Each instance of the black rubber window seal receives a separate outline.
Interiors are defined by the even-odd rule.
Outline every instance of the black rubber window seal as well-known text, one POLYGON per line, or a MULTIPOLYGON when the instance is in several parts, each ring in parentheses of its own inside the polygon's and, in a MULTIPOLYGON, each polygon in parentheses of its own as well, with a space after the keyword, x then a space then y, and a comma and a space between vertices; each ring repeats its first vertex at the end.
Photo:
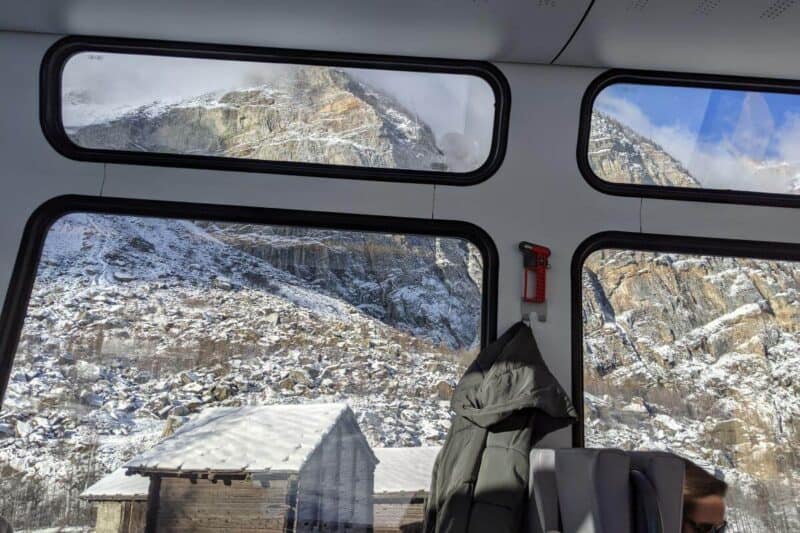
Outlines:
POLYGON ((237 171, 332 178, 464 186, 477 184, 491 177, 501 167, 506 151, 511 98, 509 84, 501 71, 489 62, 376 55, 303 51, 299 50, 115 38, 71 36, 58 41, 45 53, 40 70, 40 122, 44 135, 55 150, 65 157, 79 161, 237 171), (491 148, 486 160, 478 169, 463 173, 429 170, 415 170, 259 160, 239 158, 82 148, 71 141, 64 128, 62 120, 62 75, 65 64, 73 55, 82 52, 95 52, 216 59, 277 63, 297 63, 313 65, 476 76, 487 82, 494 93, 495 103, 491 148))

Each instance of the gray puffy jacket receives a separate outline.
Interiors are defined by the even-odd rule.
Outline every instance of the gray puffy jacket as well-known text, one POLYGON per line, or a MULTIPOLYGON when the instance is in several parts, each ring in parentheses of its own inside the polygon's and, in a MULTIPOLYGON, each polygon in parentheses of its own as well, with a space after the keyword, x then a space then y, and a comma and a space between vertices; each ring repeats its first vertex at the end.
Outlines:
POLYGON ((529 457, 531 447, 546 434, 575 422, 576 413, 567 395, 545 364, 529 328, 521 322, 511 328, 499 339, 485 348, 467 370, 456 388, 451 404, 455 413, 449 433, 435 464, 430 495, 427 503, 424 529, 426 533, 457 533, 467 532, 516 533, 522 530, 526 509, 529 457))

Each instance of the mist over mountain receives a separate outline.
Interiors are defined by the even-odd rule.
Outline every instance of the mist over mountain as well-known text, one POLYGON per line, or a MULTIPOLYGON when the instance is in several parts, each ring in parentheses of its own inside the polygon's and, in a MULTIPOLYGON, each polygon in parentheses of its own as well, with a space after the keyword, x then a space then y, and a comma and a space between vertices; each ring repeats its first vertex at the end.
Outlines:
MULTIPOLYGON (((248 159, 423 170, 448 170, 448 160, 438 146, 430 127, 386 93, 377 91, 344 71, 326 67, 307 66, 263 85, 206 94, 197 97, 163 100, 131 109, 96 105, 83 93, 69 93, 65 100, 72 106, 66 110, 65 122, 70 139, 80 146, 101 149, 213 156, 248 159)), ((470 161, 452 161, 457 165, 470 165, 470 161)))

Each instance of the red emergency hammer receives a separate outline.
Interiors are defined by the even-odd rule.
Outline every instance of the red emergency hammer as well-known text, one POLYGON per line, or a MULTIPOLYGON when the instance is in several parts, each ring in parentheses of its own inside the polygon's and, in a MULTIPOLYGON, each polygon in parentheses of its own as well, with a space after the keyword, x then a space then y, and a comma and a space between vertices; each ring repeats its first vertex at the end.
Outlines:
POLYGON ((519 243, 519 249, 523 255, 524 279, 522 301, 526 303, 540 304, 546 302, 546 271, 549 266, 549 258, 551 254, 551 250, 546 247, 523 241, 519 243), (529 295, 529 277, 531 273, 534 276, 535 286, 529 295))

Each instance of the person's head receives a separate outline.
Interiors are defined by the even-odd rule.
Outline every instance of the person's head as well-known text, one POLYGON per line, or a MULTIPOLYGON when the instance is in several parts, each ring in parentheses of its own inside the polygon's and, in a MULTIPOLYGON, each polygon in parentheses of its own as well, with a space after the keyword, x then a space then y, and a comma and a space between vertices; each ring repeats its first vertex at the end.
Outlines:
POLYGON ((685 467, 685 478, 683 492, 683 528, 682 533, 712 533, 725 531, 726 527, 725 515, 726 511, 725 497, 727 492, 727 484, 689 460, 684 459, 685 467))

